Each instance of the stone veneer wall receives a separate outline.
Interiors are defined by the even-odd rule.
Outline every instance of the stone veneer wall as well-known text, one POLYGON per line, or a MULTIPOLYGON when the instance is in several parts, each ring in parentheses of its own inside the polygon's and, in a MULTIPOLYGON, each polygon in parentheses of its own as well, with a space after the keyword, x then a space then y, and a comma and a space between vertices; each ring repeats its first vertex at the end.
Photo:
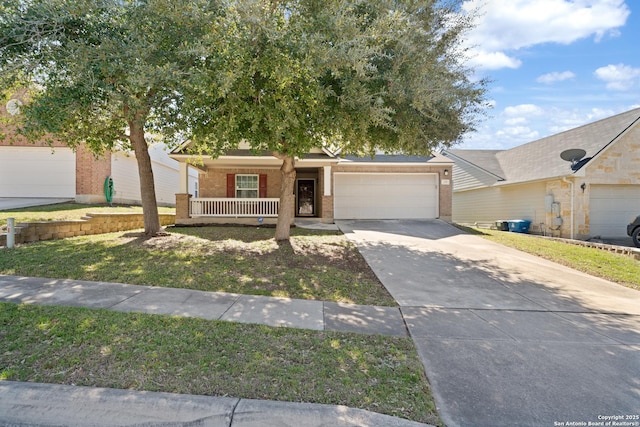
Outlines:
MULTIPOLYGON (((39 241, 65 238, 84 235, 90 235, 138 229, 144 228, 143 214, 119 213, 90 213, 84 219, 74 220, 32 222, 28 223, 16 223, 16 229, 15 244, 39 241)), ((175 214, 159 214, 161 226, 173 225, 175 222, 175 214)), ((6 246, 6 234, 0 234, 0 246, 6 246)))

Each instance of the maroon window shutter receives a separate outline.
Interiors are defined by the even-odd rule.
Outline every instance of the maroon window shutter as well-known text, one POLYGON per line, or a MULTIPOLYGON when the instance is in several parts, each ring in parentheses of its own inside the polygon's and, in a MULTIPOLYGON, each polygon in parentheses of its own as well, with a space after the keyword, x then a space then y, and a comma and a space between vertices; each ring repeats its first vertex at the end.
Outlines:
POLYGON ((260 174, 259 177, 259 198, 266 198, 267 196, 267 175, 265 174, 260 174))
POLYGON ((235 175, 233 174, 227 174, 227 198, 235 198, 235 175))

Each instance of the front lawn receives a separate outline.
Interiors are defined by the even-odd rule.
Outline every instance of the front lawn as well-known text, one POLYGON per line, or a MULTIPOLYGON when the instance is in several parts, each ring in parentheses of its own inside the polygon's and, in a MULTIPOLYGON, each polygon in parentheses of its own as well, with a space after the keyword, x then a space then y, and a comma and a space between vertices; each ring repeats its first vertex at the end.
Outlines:
POLYGON ((636 290, 640 290, 640 261, 627 256, 599 249, 569 244, 559 241, 526 234, 484 229, 469 229, 465 227, 460 227, 484 238, 558 263, 594 276, 603 278, 636 290))
POLYGON ((140 238, 136 233, 114 233, 24 244, 12 250, 0 250, 0 274, 112 282, 248 294, 332 301, 358 304, 396 306, 395 302, 370 269, 354 245, 338 232, 292 229, 291 243, 278 243, 273 239, 274 228, 246 227, 185 227, 170 229, 170 235, 147 239, 140 238))
POLYGON ((0 303, 0 380, 28 381, 244 398, 345 405, 426 423, 440 425, 421 363, 410 338, 299 330, 187 318, 62 307, 48 307, 0 303))

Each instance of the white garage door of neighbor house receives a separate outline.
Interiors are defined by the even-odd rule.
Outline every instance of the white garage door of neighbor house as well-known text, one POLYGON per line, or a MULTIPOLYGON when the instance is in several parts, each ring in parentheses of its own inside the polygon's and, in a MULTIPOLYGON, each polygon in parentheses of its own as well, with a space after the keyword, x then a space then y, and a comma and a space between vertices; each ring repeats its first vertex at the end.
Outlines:
POLYGON ((334 218, 339 219, 428 219, 438 217, 438 198, 437 175, 433 174, 351 173, 335 173, 334 178, 334 218))
POLYGON ((0 147, 0 197, 42 197, 75 198, 75 154, 70 148, 56 148, 52 155, 52 149, 48 147, 21 147, 12 146, 8 147, 0 147))
POLYGON ((626 230, 627 224, 640 213, 640 185, 592 185, 590 191, 590 235, 607 238, 627 237, 626 230))

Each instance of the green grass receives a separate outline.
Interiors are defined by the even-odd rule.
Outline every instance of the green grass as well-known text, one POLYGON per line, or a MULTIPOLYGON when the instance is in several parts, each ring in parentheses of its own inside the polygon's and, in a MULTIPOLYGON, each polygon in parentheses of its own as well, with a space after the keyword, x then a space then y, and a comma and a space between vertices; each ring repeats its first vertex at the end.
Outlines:
POLYGON ((183 228, 170 228, 170 235, 144 239, 133 233, 114 233, 24 244, 12 250, 0 250, 0 274, 115 282, 200 290, 321 300, 370 305, 396 306, 396 303, 370 269, 354 245, 338 232, 292 229, 291 242, 278 244, 273 237, 273 228, 245 227, 187 227, 183 228))
MULTIPOLYGON (((39 206, 17 209, 0 211, 0 228, 5 227, 7 218, 12 217, 18 222, 50 221, 57 220, 67 220, 80 219, 88 213, 142 213, 142 208, 139 206, 110 206, 103 204, 90 205, 73 203, 61 203, 52 205, 39 206)), ((175 213, 175 208, 163 207, 158 208, 159 213, 175 213)))
POLYGON ((440 424, 422 367, 410 338, 299 330, 165 316, 115 312, 80 308, 35 306, 0 303, 0 380, 28 381, 219 396, 345 405, 427 423, 440 424))
POLYGON ((603 278, 636 290, 640 290, 640 261, 624 255, 606 251, 599 249, 580 246, 532 235, 483 229, 471 229, 460 227, 489 240, 556 262, 594 276, 603 278))

